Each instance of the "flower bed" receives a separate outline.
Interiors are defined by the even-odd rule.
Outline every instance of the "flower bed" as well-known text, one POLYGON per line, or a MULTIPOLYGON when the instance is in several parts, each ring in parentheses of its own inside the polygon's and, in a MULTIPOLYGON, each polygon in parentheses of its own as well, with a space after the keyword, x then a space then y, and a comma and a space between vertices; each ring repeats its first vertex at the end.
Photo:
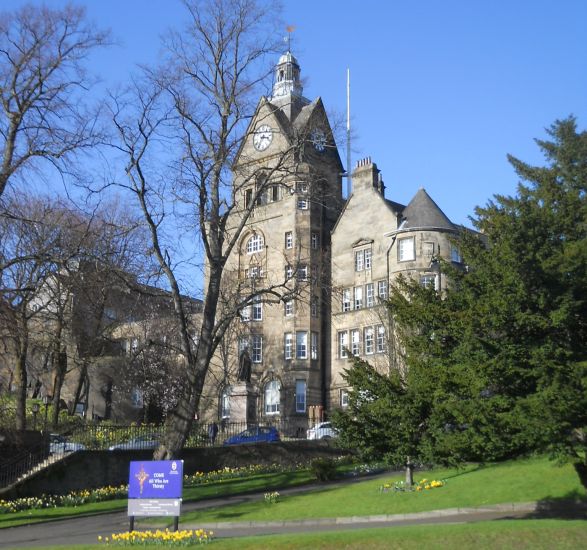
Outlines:
MULTIPOLYGON (((125 498, 128 494, 128 485, 124 484, 117 487, 110 486, 89 490, 74 491, 64 495, 41 495, 37 497, 29 497, 10 500, 0 500, 0 513, 12 513, 27 510, 53 508, 64 506, 77 506, 85 504, 125 498)), ((207 473, 199 472, 184 476, 184 487, 191 487, 209 483, 219 482, 234 479, 249 477, 253 475, 290 472, 308 467, 301 465, 293 467, 285 467, 275 464, 270 466, 251 465, 237 468, 225 468, 207 473)))
POLYGON ((98 541, 107 545, 122 546, 148 546, 152 545, 163 546, 191 546, 197 544, 205 544, 210 542, 213 537, 213 531, 208 532, 202 529, 194 530, 186 530, 172 531, 166 530, 146 531, 134 531, 116 534, 106 537, 99 536, 98 541))
POLYGON ((385 483, 379 487, 380 492, 386 493, 389 492, 417 492, 426 491, 445 486, 446 482, 445 480, 431 480, 423 479, 419 481, 415 481, 413 485, 408 485, 403 481, 385 483))

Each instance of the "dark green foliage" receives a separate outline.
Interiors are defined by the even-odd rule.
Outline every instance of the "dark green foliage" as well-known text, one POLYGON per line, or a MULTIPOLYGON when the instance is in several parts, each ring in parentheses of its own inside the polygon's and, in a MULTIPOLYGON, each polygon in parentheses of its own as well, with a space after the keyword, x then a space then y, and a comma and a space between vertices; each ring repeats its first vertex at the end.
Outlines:
POLYGON ((312 473, 318 481, 327 481, 335 479, 337 472, 337 466, 335 462, 331 459, 327 458, 318 458, 313 460, 310 465, 312 473))
POLYGON ((532 167, 510 156, 510 160, 521 180, 516 197, 496 197, 485 208, 477 208, 474 224, 481 233, 465 232, 458 244, 467 269, 442 264, 442 271, 451 281, 451 287, 441 298, 433 291, 421 288, 416 282, 400 280, 391 294, 390 307, 395 320, 407 368, 402 380, 379 376, 360 363, 349 371, 348 379, 355 389, 351 395, 351 411, 340 419, 346 437, 357 442, 367 454, 394 456, 398 450, 424 460, 451 461, 467 459, 494 460, 547 449, 578 464, 586 465, 587 387, 587 268, 587 132, 577 133, 574 118, 556 122, 548 131, 552 141, 536 141, 546 156, 547 167, 532 167), (370 389, 378 398, 372 402, 356 401, 363 388, 370 389), (377 442, 370 432, 379 433, 383 441, 377 442), (366 435, 364 443, 359 438, 361 428, 366 435))

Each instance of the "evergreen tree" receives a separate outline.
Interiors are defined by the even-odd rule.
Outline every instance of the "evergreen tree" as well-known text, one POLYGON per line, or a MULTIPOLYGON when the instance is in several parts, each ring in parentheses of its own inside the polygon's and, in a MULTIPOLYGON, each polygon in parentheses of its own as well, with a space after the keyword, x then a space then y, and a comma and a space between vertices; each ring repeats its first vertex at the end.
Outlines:
MULTIPOLYGON (((574 118, 556 122, 548 131, 550 141, 537 140, 547 162, 545 167, 533 167, 513 157, 508 157, 521 180, 516 197, 496 196, 486 207, 477 209, 474 224, 481 233, 465 232, 459 243, 466 270, 444 263, 441 268, 453 283, 442 297, 408 279, 398 281, 390 300, 407 369, 402 392, 409 388, 412 402, 428 402, 418 420, 420 434, 418 454, 425 459, 446 462, 465 459, 494 460, 543 449, 572 461, 587 487, 586 437, 587 415, 586 307, 587 223, 587 132, 578 133, 574 118)), ((349 371, 349 383, 362 381, 353 372, 357 367, 349 371)), ((394 408, 389 407, 388 417, 398 418, 394 408)), ((362 386, 355 386, 354 395, 361 395, 362 386)))

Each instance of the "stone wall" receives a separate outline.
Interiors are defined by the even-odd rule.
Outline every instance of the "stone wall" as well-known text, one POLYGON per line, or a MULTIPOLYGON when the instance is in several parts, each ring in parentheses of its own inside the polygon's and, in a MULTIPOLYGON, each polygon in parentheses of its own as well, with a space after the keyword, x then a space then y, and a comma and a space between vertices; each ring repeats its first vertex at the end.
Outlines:
MULTIPOLYGON (((65 457, 61 460, 16 486, 0 491, 0 498, 6 499, 45 494, 65 494, 71 491, 109 486, 116 486, 128 483, 129 461, 152 460, 152 451, 80 451, 65 457)), ((264 444, 194 449, 185 449, 179 458, 184 460, 184 474, 192 474, 198 471, 207 472, 226 467, 235 467, 253 464, 269 465, 274 463, 293 466, 298 463, 305 463, 317 457, 336 457, 349 452, 340 449, 329 441, 301 441, 264 444)))

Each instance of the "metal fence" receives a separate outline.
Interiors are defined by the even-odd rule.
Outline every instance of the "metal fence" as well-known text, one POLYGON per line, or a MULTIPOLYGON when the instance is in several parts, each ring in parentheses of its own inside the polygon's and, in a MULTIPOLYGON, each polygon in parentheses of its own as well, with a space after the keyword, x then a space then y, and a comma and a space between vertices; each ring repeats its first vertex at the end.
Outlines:
MULTIPOLYGON (((164 434, 165 429, 164 425, 112 425, 108 423, 82 425, 67 436, 70 441, 83 444, 87 450, 108 450, 150 449, 156 447, 164 434)), ((194 423, 185 444, 185 448, 195 448, 221 446, 230 438, 241 434, 246 430, 270 426, 276 429, 281 440, 297 440, 306 438, 306 426, 293 422, 279 421, 268 423, 228 423, 224 422, 212 423, 194 423)))
POLYGON ((23 452, 0 464, 0 488, 7 487, 16 481, 46 459, 49 453, 47 445, 43 444, 23 452))

